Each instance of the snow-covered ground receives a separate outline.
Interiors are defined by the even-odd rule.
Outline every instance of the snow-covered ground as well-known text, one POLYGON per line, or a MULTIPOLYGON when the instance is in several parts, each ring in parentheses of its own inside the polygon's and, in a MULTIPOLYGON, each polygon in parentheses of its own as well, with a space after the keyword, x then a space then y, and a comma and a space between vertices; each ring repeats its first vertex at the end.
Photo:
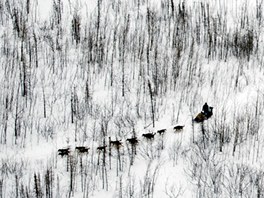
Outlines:
POLYGON ((175 1, 100 0, 96 1, 86 0, 22 1, 0 0, 0 151, 0 197, 77 197, 133 197, 137 198, 148 197, 160 198, 193 197, 264 197, 264 173, 262 169, 264 161, 263 113, 264 108, 263 25, 263 1, 248 1, 228 0, 175 1), (193 122, 194 117, 202 110, 202 106, 205 102, 214 107, 212 117, 202 123, 193 122), (71 151, 68 155, 62 156, 58 155, 58 150, 67 148, 71 151), (122 141, 122 145, 118 147, 109 144, 109 139, 122 141), (137 136, 138 144, 132 146, 126 139, 137 136), (89 152, 81 153, 76 150, 80 145, 89 148, 89 152), (147 133, 155 134, 154 139, 149 140, 142 136, 147 133), (162 136, 156 132, 161 129, 167 129, 162 136), (98 147, 106 145, 106 152, 98 150, 98 147), (174 126, 185 126, 179 131, 174 130, 174 126))

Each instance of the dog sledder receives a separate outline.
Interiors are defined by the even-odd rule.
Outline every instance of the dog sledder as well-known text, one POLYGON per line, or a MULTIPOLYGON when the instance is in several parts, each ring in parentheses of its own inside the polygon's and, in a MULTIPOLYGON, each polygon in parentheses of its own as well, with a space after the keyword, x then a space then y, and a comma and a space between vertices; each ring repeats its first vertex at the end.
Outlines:
POLYGON ((213 114, 213 107, 207 105, 209 104, 205 103, 202 108, 202 110, 194 119, 194 121, 200 123, 198 122, 203 122, 205 120, 209 119, 213 114))

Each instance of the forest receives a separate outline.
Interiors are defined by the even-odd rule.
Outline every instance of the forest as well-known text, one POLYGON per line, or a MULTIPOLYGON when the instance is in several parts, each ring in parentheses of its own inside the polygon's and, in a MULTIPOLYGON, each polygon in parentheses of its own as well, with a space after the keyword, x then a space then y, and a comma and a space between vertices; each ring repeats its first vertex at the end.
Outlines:
POLYGON ((264 45, 263 0, 101 0, 0 0, 0 182, 0 198, 111 198, 228 198, 260 198, 264 197, 264 157, 262 152, 264 148, 264 45), (213 115, 209 118, 197 123, 197 116, 206 102, 212 107, 213 115))

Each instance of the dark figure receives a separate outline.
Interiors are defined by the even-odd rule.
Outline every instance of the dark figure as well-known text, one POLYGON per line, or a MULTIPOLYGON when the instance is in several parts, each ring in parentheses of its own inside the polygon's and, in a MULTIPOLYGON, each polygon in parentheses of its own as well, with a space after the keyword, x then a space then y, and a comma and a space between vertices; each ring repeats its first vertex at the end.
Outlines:
POLYGON ((160 129, 162 130, 158 130, 157 133, 161 135, 163 135, 166 131, 166 129, 160 129))
POLYGON ((194 121, 199 122, 203 122, 203 121, 208 119, 209 118, 213 115, 213 107, 208 106, 208 105, 209 104, 205 103, 202 108, 202 112, 197 115, 194 120, 194 121))
POLYGON ((106 149, 107 146, 105 145, 106 146, 101 146, 97 147, 97 150, 100 151, 104 151, 105 153, 106 149))
POLYGON ((203 106, 201 114, 202 113, 206 118, 206 119, 210 118, 213 114, 213 107, 208 106, 208 105, 206 102, 203 106))
POLYGON ((203 105, 202 110, 202 112, 206 117, 209 111, 209 107, 207 103, 207 102, 203 105))
POLYGON ((185 125, 181 126, 183 125, 178 125, 173 128, 175 131, 179 131, 183 130, 184 126, 185 125))
POLYGON ((82 146, 76 146, 75 149, 80 153, 88 153, 89 148, 82 146))
POLYGON ((69 148, 65 148, 67 149, 58 149, 58 155, 62 156, 62 158, 65 154, 67 156, 70 152, 69 148))
POLYGON ((121 146, 122 146, 122 142, 118 140, 112 141, 110 139, 110 144, 118 148, 121 146))
POLYGON ((131 137, 133 138, 128 138, 127 140, 130 144, 134 145, 138 144, 138 140, 137 137, 131 137))
POLYGON ((147 134, 143 134, 141 135, 147 139, 151 140, 154 139, 155 133, 154 134, 152 133, 145 133, 147 134))

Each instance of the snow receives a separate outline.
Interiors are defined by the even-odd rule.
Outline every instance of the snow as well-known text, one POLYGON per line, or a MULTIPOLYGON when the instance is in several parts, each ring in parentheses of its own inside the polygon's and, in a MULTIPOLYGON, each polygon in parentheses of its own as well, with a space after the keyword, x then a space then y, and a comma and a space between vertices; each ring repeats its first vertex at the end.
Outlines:
MULTIPOLYGON (((8 9, 0 7, 0 66, 0 162, 0 197, 25 197, 27 193, 31 197, 126 197, 255 197, 264 195, 263 184, 264 178, 262 169, 264 161, 263 111, 264 107, 263 33, 263 27, 256 17, 256 1, 208 1, 184 1, 187 15, 190 19, 186 23, 170 18, 170 1, 138 1, 123 1, 61 0, 62 17, 59 23, 57 19, 53 4, 61 1, 39 0, 30 4, 33 10, 29 15, 25 14, 25 1, 11 2, 11 11, 17 10, 21 15, 20 21, 26 19, 26 38, 17 33, 15 18, 11 18, 8 9), (259 41, 249 58, 236 56, 231 45, 226 58, 220 58, 220 51, 214 52, 212 47, 212 57, 208 55, 210 46, 206 20, 202 16, 201 5, 205 6, 206 2, 210 6, 209 19, 219 25, 217 38, 220 43, 229 34, 229 42, 233 42, 233 33, 238 29, 242 38, 246 37, 247 28, 253 28, 255 42, 259 41), (200 124, 191 121, 201 110, 205 102, 214 107, 214 116, 200 124), (72 36, 72 20, 75 14, 81 16, 81 39, 78 45, 72 36), (139 141, 136 150, 137 154, 132 156, 132 147, 126 140, 136 134, 139 141), (98 2, 101 2, 99 37, 96 36, 98 2), (121 140, 122 147, 109 147, 108 137, 112 140, 121 140), (241 27, 241 13, 249 17, 249 26, 241 27), (70 148, 70 156, 58 156, 58 149, 70 148), (33 32, 36 36, 38 44, 38 68, 35 64, 36 55, 33 32), (75 146, 85 146, 90 148, 88 153, 80 153, 76 151, 75 146), (196 23, 201 22, 200 45, 197 40, 196 23), (145 133, 155 133, 154 140, 148 140, 141 135, 145 133), (96 147, 107 145, 105 157, 96 147), (184 126, 183 130, 177 132, 173 128, 178 125, 184 126), (167 129, 163 136, 156 133, 159 129, 167 129), (153 36, 148 26, 149 21, 153 23, 153 36), (26 97, 21 95, 25 86, 28 92, 26 97), (126 38, 124 30, 127 24, 129 26, 126 38), (155 113, 153 127, 152 103, 155 113), (226 20, 226 25, 220 25, 226 20), (173 73, 178 69, 178 75, 173 73), (117 35, 114 42, 115 30, 117 35)), ((175 5, 175 13, 178 13, 183 1, 173 1, 175 5)), ((227 49, 219 44, 216 48, 224 51, 227 49)), ((214 24, 210 21, 210 28, 214 28, 214 24)))

